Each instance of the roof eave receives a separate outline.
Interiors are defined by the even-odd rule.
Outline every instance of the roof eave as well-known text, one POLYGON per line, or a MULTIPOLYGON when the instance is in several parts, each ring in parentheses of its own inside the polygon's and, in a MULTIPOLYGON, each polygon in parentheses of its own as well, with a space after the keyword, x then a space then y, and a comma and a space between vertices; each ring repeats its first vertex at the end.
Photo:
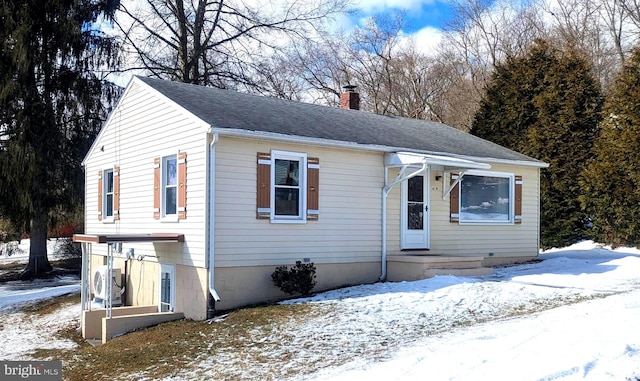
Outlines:
POLYGON ((92 154, 96 147, 102 135, 104 134, 105 128, 108 125, 115 114, 115 110, 117 110, 122 102, 125 98, 131 87, 132 82, 134 81, 135 77, 131 77, 128 82, 123 93, 117 102, 112 112, 108 116, 104 123, 102 125, 98 134, 94 140, 93 140, 92 144, 86 154, 81 163, 84 168, 88 159, 92 154))
POLYGON ((419 150, 403 147, 366 144, 319 138, 260 131, 254 131, 235 128, 229 128, 217 126, 211 128, 211 132, 217 133, 221 136, 226 136, 259 139, 267 139, 284 142, 326 146, 327 147, 371 151, 388 153, 391 152, 409 152, 421 154, 444 156, 466 160, 481 162, 501 164, 506 164, 532 167, 545 168, 550 165, 535 159, 527 160, 517 160, 454 154, 454 153, 419 150))
POLYGON ((168 102, 169 102, 182 112, 186 117, 191 119, 194 123, 202 126, 202 131, 205 132, 209 131, 210 125, 206 122, 156 89, 138 78, 137 76, 132 76, 125 88, 123 93, 113 110, 109 115, 107 119, 104 123, 98 135, 94 140, 90 148, 84 158, 81 164, 85 166, 86 162, 93 152, 104 132, 106 126, 110 124, 112 119, 116 116, 117 112, 128 93, 135 83, 139 84, 155 94, 155 95, 168 102))

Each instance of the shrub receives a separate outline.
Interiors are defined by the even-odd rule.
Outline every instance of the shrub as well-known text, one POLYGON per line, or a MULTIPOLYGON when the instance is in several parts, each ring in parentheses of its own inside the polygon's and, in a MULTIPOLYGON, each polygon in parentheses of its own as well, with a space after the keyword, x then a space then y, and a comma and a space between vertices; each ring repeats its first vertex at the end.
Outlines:
POLYGON ((60 257, 65 258, 82 258, 82 251, 80 243, 74 242, 73 241, 72 237, 65 237, 63 238, 59 238, 56 240, 55 251, 60 257))
POLYGON ((9 221, 0 217, 0 256, 4 255, 8 257, 14 254, 22 253, 22 251, 19 247, 20 239, 20 234, 16 232, 14 228, 9 221))
POLYGON ((299 294, 305 296, 309 296, 316 283, 316 268, 313 262, 304 264, 300 261, 296 261, 296 264, 290 268, 284 265, 282 266, 278 266, 271 276, 275 286, 279 287, 284 292, 292 295, 295 294, 299 294))
POLYGON ((14 241, 20 241, 21 236, 16 230, 14 226, 7 220, 0 217, 0 243, 6 243, 14 241))
POLYGON ((0 238, 0 256, 4 255, 8 257, 12 255, 21 253, 24 251, 23 250, 19 248, 19 241, 17 241, 3 242, 0 238))
POLYGON ((84 216, 82 208, 79 207, 72 210, 58 209, 51 213, 50 216, 48 228, 48 238, 56 238, 71 237, 76 233, 82 233, 84 230, 84 216))

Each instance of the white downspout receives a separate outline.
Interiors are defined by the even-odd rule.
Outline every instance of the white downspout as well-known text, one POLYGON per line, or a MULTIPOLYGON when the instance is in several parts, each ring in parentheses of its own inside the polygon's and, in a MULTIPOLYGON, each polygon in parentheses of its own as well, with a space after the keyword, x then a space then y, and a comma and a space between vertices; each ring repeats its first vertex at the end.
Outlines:
POLYGON ((105 286, 106 290, 106 319, 112 319, 113 297, 113 282, 115 281, 113 277, 113 264, 114 256, 113 252, 114 250, 112 242, 107 242, 107 277, 105 286))
POLYGON ((381 260, 381 274, 379 278, 380 281, 385 281, 387 274, 387 217, 386 219, 387 211, 387 200, 388 192, 386 185, 388 182, 388 169, 385 165, 384 181, 385 185, 382 189, 382 229, 381 260))
POLYGON ((541 200, 540 185, 541 187, 540 180, 541 170, 542 169, 538 168, 538 172, 537 193, 537 246, 536 257, 540 255, 541 225, 540 215, 541 213, 541 200))
POLYGON ((208 149, 208 173, 207 190, 208 188, 207 206, 208 214, 207 212, 206 235, 206 242, 208 250, 208 256, 207 265, 209 273, 208 282, 209 293, 216 302, 221 300, 215 288, 215 264, 214 260, 215 256, 215 246, 213 241, 215 236, 215 145, 218 140, 218 134, 214 133, 210 130, 207 135, 211 134, 211 140, 208 149))
POLYGON ((85 242, 81 242, 82 254, 81 284, 81 315, 80 328, 82 329, 85 324, 85 315, 84 311, 87 311, 91 309, 90 294, 91 287, 90 283, 91 281, 90 270, 91 266, 90 257, 92 253, 91 243, 85 242))

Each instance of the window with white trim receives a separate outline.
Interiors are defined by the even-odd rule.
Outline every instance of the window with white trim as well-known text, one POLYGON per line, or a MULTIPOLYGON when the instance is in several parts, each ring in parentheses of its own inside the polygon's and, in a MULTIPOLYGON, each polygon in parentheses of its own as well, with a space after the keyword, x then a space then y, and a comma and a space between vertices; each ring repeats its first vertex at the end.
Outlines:
POLYGON ((482 171, 467 171, 460 182, 459 213, 459 221, 462 223, 481 223, 485 224, 506 223, 514 223, 514 175, 510 173, 482 171))
POLYGON ((306 217, 306 154, 278 151, 272 151, 271 176, 271 200, 272 220, 291 221, 304 221, 306 217))
POLYGON ((304 223, 308 221, 317 221, 319 217, 319 212, 320 201, 319 197, 320 181, 320 159, 316 157, 307 157, 306 154, 281 151, 257 152, 257 159, 256 219, 268 219, 273 223, 304 223))
POLYGON ((162 158, 162 189, 161 193, 162 201, 161 203, 162 207, 162 217, 168 217, 177 216, 177 206, 178 184, 178 170, 177 155, 170 155, 162 158))
MULTIPOLYGON (((187 201, 187 151, 181 151, 176 154, 162 157, 154 157, 153 162, 153 218, 165 222, 176 222, 187 217, 186 203, 187 201)), ((116 179, 116 193, 117 191, 118 182, 116 179)))
POLYGON ((113 169, 108 169, 103 172, 103 210, 105 219, 113 219, 114 213, 114 173, 113 169))
POLYGON ((98 220, 108 223, 112 223, 120 219, 120 202, 119 198, 120 194, 120 166, 113 166, 115 167, 103 170, 99 170, 98 175, 98 220))

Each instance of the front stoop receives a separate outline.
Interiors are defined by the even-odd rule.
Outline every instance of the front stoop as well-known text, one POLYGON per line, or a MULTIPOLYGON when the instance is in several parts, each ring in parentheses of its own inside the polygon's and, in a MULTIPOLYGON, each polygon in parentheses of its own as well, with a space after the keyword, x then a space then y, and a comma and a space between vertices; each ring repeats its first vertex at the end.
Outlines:
POLYGON ((493 274, 493 269, 488 267, 483 267, 482 264, 484 257, 459 257, 437 256, 403 255, 396 255, 387 257, 387 280, 392 281, 414 281, 433 277, 439 275, 470 276, 476 276, 489 275, 493 274))

